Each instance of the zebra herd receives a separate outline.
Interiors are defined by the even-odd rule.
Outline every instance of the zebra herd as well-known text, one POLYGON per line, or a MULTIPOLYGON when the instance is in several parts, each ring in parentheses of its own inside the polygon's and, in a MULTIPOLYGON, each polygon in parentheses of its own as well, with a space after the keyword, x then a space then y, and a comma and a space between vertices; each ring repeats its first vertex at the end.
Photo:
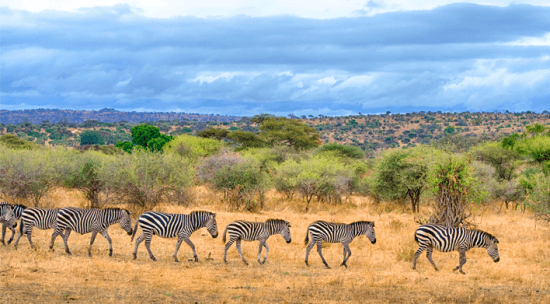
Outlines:
MULTIPOLYGON (((71 255, 67 242, 72 230, 80 234, 92 233, 88 253, 91 258, 91 249, 98 232, 109 242, 109 257, 113 252, 112 241, 107 232, 109 226, 119 223, 133 241, 139 225, 143 233, 136 239, 133 255, 133 260, 137 258, 138 247, 143 241, 151 259, 157 261, 150 248, 152 236, 156 234, 163 238, 178 238, 173 258, 178 262, 177 253, 183 241, 192 249, 195 263, 199 260, 194 245, 189 238, 194 231, 204 227, 214 239, 218 236, 216 214, 208 211, 195 211, 188 214, 173 214, 151 211, 142 213, 132 229, 130 214, 128 210, 118 208, 96 209, 83 209, 71 207, 59 209, 49 209, 28 207, 0 202, 0 221, 2 225, 2 237, 1 242, 5 245, 4 239, 7 228, 13 232, 8 244, 13 241, 17 225, 16 220, 20 219, 19 234, 14 244, 16 250, 21 237, 26 234, 32 249, 33 245, 31 238, 33 227, 40 229, 53 229, 50 246, 52 252, 56 237, 62 235, 66 253, 71 255)), ((438 269, 432 259, 433 249, 443 252, 459 251, 459 265, 454 269, 464 274, 462 268, 466 261, 465 253, 472 248, 486 248, 494 262, 499 262, 498 239, 487 232, 456 227, 449 227, 433 224, 427 224, 419 226, 415 233, 415 240, 420 245, 414 256, 413 269, 416 269, 416 263, 420 254, 425 250, 427 258, 437 272, 438 269)), ((348 267, 346 263, 352 254, 349 245, 356 236, 365 235, 372 244, 376 243, 374 222, 360 221, 348 224, 316 221, 308 225, 305 241, 306 247, 305 263, 309 268, 308 257, 311 250, 316 243, 318 253, 326 268, 330 268, 322 254, 322 242, 343 244, 343 261, 340 266, 348 267)), ((241 251, 241 241, 259 241, 258 263, 265 264, 269 251, 267 240, 271 235, 280 234, 289 244, 291 241, 290 222, 280 219, 270 219, 265 222, 233 221, 225 229, 223 235, 224 244, 229 236, 225 248, 223 260, 227 264, 227 251, 234 242, 243 262, 248 265, 241 251), (261 253, 265 246, 265 256, 261 261, 261 253)))

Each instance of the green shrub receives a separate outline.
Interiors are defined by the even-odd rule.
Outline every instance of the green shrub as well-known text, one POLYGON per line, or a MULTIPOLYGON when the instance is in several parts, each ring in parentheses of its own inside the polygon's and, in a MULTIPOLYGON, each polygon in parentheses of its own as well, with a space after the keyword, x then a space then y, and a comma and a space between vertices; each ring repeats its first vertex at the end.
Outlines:
POLYGON ((343 145, 335 143, 330 143, 322 146, 318 148, 319 153, 320 152, 329 151, 334 151, 338 152, 341 156, 358 159, 360 159, 364 157, 364 152, 358 147, 347 145, 343 145))
POLYGON ((16 136, 11 134, 5 134, 1 136, 0 137, 0 144, 1 144, 8 148, 22 150, 20 149, 27 150, 33 150, 41 148, 42 146, 38 144, 28 141, 27 141, 16 136))
POLYGON ((217 140, 208 138, 202 138, 189 135, 181 135, 177 137, 165 145, 164 150, 165 152, 175 154, 189 159, 195 161, 201 157, 207 157, 219 153, 225 145, 222 141, 217 140))

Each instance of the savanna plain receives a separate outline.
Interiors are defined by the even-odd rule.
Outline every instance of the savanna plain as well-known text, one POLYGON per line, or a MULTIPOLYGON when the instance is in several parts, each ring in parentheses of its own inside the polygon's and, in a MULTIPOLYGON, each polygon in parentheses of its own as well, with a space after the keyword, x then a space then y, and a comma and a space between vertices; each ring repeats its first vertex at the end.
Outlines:
MULTIPOLYGON (((267 200, 265 209, 260 213, 229 212, 216 195, 205 189, 198 189, 195 204, 190 207, 180 207, 167 204, 158 206, 155 210, 176 213, 188 213, 194 210, 208 210, 216 212, 220 236, 214 240, 204 228, 194 233, 191 238, 197 249, 199 263, 191 262, 192 250, 183 243, 178 254, 182 263, 174 263, 173 256, 176 240, 153 237, 151 248, 158 261, 151 261, 142 242, 136 260, 132 260, 133 242, 118 224, 111 226, 109 233, 113 239, 114 253, 109 258, 107 241, 98 235, 90 259, 86 254, 91 235, 70 234, 69 243, 73 256, 64 254, 62 238, 56 239, 54 252, 47 251, 52 231, 33 229, 33 239, 36 249, 30 249, 27 239, 21 238, 17 251, 12 245, 0 247, 0 303, 70 303, 74 302, 95 303, 121 302, 126 303, 229 303, 250 302, 309 303, 355 302, 381 303, 550 303, 550 230, 548 225, 534 221, 531 213, 502 208, 498 203, 476 209, 476 222, 479 229, 492 233, 499 239, 500 263, 494 263, 483 248, 468 251, 464 275, 451 271, 458 263, 458 252, 448 253, 434 252, 434 261, 441 270, 436 272, 422 253, 415 272, 410 266, 417 247, 413 234, 418 225, 410 211, 398 205, 374 203, 364 197, 352 197, 341 205, 312 204, 308 213, 304 213, 302 200, 285 201, 273 193, 267 200), (372 245, 365 236, 358 237, 350 245, 352 252, 347 268, 340 267, 343 251, 341 244, 325 244, 322 252, 332 269, 325 269, 315 249, 311 251, 308 268, 304 263, 305 249, 304 240, 308 225, 316 219, 347 223, 359 220, 375 221, 377 243, 372 245), (246 266, 240 259, 234 246, 228 251, 228 266, 223 261, 224 245, 221 237, 226 225, 235 220, 264 221, 269 218, 281 218, 291 222, 292 242, 288 245, 279 234, 268 239, 270 250, 267 262, 263 266, 256 262, 258 242, 243 242, 243 253, 250 265, 246 266)), ((51 192, 45 200, 53 207, 86 206, 86 201, 78 192, 60 189, 51 192)), ((132 216, 134 222, 139 215, 136 211, 132 216)), ((421 209, 429 210, 424 204, 421 209)))

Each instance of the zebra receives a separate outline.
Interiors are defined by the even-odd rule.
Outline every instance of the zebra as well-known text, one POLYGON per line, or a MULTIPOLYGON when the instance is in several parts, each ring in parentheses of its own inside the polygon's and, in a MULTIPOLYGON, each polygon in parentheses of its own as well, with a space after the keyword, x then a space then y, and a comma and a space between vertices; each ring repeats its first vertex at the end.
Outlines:
MULTIPOLYGON (((3 206, 7 205, 12 206, 13 212, 15 216, 15 220, 16 220, 20 219, 23 212, 27 207, 23 205, 19 204, 16 205, 5 202, 0 202, 0 205, 4 205, 3 206)), ((13 229, 17 227, 17 224, 11 225, 4 221, 2 221, 2 238, 1 240, 3 244, 4 242, 5 235, 6 231, 6 227, 12 231, 12 234, 10 238, 7 243, 7 244, 11 244, 14 238, 15 234, 15 229, 13 229)))
POLYGON ((316 243, 317 245, 317 250, 325 266, 330 269, 322 254, 322 242, 325 241, 331 243, 341 242, 344 247, 343 253, 344 257, 341 266, 348 267, 346 263, 351 255, 351 251, 349 245, 355 237, 365 234, 372 244, 376 244, 376 239, 374 227, 374 222, 366 221, 359 221, 348 224, 340 223, 333 223, 322 221, 317 221, 310 224, 306 233, 305 244, 307 245, 309 241, 309 236, 311 233, 311 241, 306 250, 305 263, 309 268, 308 259, 310 251, 316 243))
POLYGON ((497 245, 499 242, 497 238, 486 232, 478 230, 470 230, 460 227, 447 227, 435 224, 426 224, 418 227, 415 233, 415 241, 419 243, 419 249, 416 251, 413 262, 413 269, 416 269, 416 263, 417 259, 422 252, 427 248, 427 258, 436 270, 439 270, 432 259, 432 255, 433 249, 443 252, 449 252, 458 250, 460 254, 459 261, 459 265, 453 271, 459 270, 464 275, 462 268, 466 261, 466 257, 465 253, 472 248, 486 248, 489 255, 495 263, 500 261, 500 258, 497 245))
POLYGON ((24 210, 21 217, 21 221, 20 225, 19 234, 14 244, 14 248, 17 249, 18 244, 21 237, 26 233, 31 248, 33 248, 32 238, 31 240, 33 226, 35 226, 39 229, 55 229, 57 215, 60 209, 50 209, 30 207, 24 210))
POLYGON ((92 257, 91 250, 92 246, 98 233, 101 233, 107 240, 109 244, 109 256, 112 256, 113 249, 111 239, 107 231, 109 226, 118 222, 125 231, 130 235, 132 234, 132 229, 130 216, 131 212, 127 210, 118 208, 96 209, 83 209, 71 207, 67 207, 59 210, 56 220, 57 223, 51 238, 50 250, 54 251, 53 247, 56 237, 65 231, 63 238, 66 254, 73 255, 69 250, 67 241, 72 230, 81 234, 92 233, 88 253, 89 257, 92 257))
POLYGON ((142 214, 136 222, 134 228, 131 240, 133 240, 136 233, 138 224, 142 228, 142 233, 136 240, 135 247, 133 253, 133 259, 137 259, 137 251, 141 242, 145 240, 145 245, 151 259, 157 261, 151 250, 150 245, 152 237, 155 234, 163 238, 171 238, 178 237, 174 254, 175 262, 179 262, 177 255, 179 249, 182 241, 188 244, 193 251, 194 261, 198 263, 198 258, 194 245, 189 238, 193 232, 201 228, 205 227, 214 239, 218 236, 218 231, 217 227, 216 214, 208 211, 194 211, 189 214, 174 214, 151 211, 149 211, 142 214))
POLYGON ((2 222, 2 239, 1 241, 3 245, 5 245, 4 236, 6 227, 16 227, 17 225, 16 221, 16 217, 13 210, 13 206, 8 204, 3 204, 1 205, 0 206, 0 222, 2 222))
POLYGON ((271 235, 277 234, 281 234, 288 244, 291 242, 291 236, 289 228, 291 227, 288 221, 277 219, 269 219, 265 222, 258 222, 236 221, 229 224, 226 228, 223 235, 223 241, 225 244, 226 238, 226 234, 229 233, 229 240, 225 246, 224 261, 227 265, 226 256, 228 250, 235 241, 236 243, 236 248, 241 258, 246 265, 248 264, 241 252, 241 240, 246 241, 253 241, 258 240, 259 244, 258 261, 261 265, 265 263, 268 255, 269 249, 266 242, 271 235), (261 261, 261 255, 262 247, 266 247, 266 252, 263 261, 261 261))

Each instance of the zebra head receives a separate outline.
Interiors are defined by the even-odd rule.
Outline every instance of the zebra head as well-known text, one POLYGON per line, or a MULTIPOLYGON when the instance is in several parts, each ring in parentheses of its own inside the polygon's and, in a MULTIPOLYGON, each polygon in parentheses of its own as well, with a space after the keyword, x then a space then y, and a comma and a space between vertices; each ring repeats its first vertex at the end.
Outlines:
POLYGON ((216 218, 216 214, 211 212, 207 212, 207 221, 205 225, 206 228, 213 238, 216 238, 218 235, 218 231, 216 218))
POLYGON ((288 221, 283 220, 279 219, 268 219, 266 222, 267 225, 269 230, 271 230, 271 234, 277 234, 277 233, 281 234, 287 243, 291 243, 291 236, 289 228, 291 227, 288 221))
POLYGON ((374 222, 364 221, 361 221, 350 224, 350 225, 355 226, 355 231, 356 235, 365 234, 372 244, 376 244, 376 239, 374 227, 374 222))
POLYGON ((2 205, 4 206, 0 206, 0 222, 7 222, 8 225, 14 228, 17 227, 16 218, 16 216, 13 210, 11 205, 2 205))
POLYGON ((118 221, 122 228, 126 231, 128 235, 132 235, 132 228, 130 214, 132 213, 129 211, 124 209, 120 209, 120 217, 119 221, 118 221))
POLYGON ((487 247, 487 251, 489 255, 493 260, 496 263, 500 261, 500 258, 497 245, 499 242, 497 238, 487 233, 486 232, 486 237, 485 235, 487 247))

